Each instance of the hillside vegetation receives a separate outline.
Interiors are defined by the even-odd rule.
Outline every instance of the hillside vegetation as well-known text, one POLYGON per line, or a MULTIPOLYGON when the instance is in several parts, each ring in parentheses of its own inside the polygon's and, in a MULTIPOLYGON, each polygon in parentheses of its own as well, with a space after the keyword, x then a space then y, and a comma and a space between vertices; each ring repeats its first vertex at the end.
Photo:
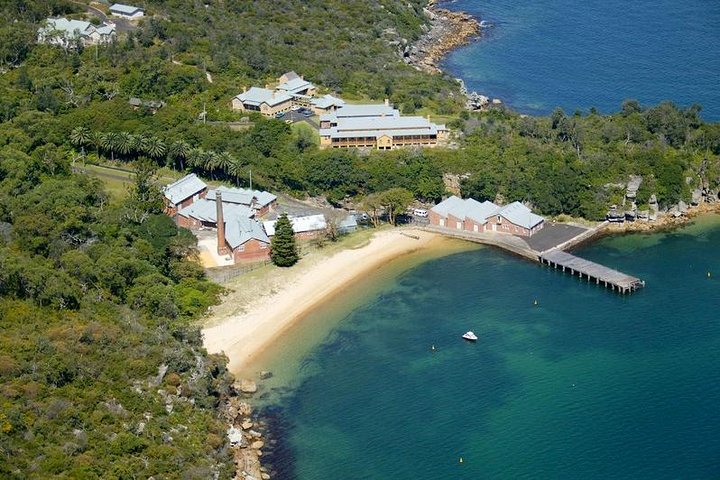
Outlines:
POLYGON ((699 107, 679 108, 667 102, 651 108, 627 101, 615 115, 557 112, 546 118, 525 117, 506 111, 467 114, 456 83, 445 75, 421 73, 403 63, 397 51, 422 34, 425 23, 422 0, 256 0, 146 0, 149 17, 111 46, 69 49, 34 44, 38 26, 48 16, 86 17, 84 4, 61 0, 4 0, 0 5, 0 478, 232 478, 232 464, 217 409, 230 390, 224 358, 206 355, 196 322, 220 292, 192 260, 194 238, 162 215, 152 169, 161 166, 246 186, 250 170, 257 187, 305 195, 323 195, 336 204, 350 198, 367 202, 410 194, 429 203, 446 195, 443 174, 458 175, 463 193, 481 199, 527 200, 543 214, 570 214, 598 220, 623 192, 616 186, 632 174, 645 178, 638 196, 642 204, 654 193, 664 207, 686 198, 697 186, 716 192, 720 181, 720 125, 703 123, 699 107), (287 70, 295 70, 325 90, 356 100, 389 98, 401 111, 448 115, 458 148, 377 152, 319 150, 310 131, 253 115, 243 131, 233 131, 222 122, 241 120, 229 107, 230 99, 245 86, 268 83, 287 70), (111 201, 97 180, 72 172, 82 162, 118 163, 140 171, 123 201, 111 201), (157 113, 127 104, 130 97, 167 102, 157 113), (205 126, 197 117, 206 106, 210 122, 205 126))

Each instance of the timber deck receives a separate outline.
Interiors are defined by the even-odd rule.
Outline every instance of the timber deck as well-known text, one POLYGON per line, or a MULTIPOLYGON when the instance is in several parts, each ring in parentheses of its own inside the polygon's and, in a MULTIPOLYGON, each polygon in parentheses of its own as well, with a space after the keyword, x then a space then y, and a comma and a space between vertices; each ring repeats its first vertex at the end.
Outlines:
POLYGON ((566 252, 559 250, 551 250, 541 253, 538 257, 539 261, 544 264, 560 269, 564 272, 568 271, 573 275, 577 274, 581 280, 584 276, 589 282, 594 280, 597 285, 603 284, 606 287, 623 294, 631 293, 645 285, 645 282, 637 278, 593 262, 575 256, 566 252))

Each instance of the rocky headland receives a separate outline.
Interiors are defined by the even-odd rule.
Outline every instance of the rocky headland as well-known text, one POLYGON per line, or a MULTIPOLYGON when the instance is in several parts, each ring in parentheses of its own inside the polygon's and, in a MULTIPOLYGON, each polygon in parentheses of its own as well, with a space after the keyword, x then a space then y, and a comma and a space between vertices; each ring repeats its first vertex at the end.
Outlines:
POLYGON ((474 38, 480 35, 481 25, 475 18, 465 12, 455 12, 437 7, 437 0, 430 0, 424 12, 430 23, 429 29, 419 40, 412 45, 406 46, 402 51, 402 55, 405 62, 421 70, 433 73, 440 73, 439 61, 449 52, 468 43, 474 38))

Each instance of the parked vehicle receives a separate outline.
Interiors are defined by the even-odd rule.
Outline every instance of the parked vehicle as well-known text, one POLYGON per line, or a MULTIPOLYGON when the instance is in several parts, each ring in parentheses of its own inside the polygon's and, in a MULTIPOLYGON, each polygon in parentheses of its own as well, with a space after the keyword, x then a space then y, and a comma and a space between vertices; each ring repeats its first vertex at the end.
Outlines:
POLYGON ((422 217, 423 218, 428 217, 428 210, 424 209, 413 209, 413 215, 418 217, 422 217))

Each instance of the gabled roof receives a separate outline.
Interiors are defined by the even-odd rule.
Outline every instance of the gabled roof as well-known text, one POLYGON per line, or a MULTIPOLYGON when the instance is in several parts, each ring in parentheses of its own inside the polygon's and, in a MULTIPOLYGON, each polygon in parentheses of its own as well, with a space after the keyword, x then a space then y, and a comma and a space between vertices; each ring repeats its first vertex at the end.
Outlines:
POLYGON ((527 207, 521 203, 516 201, 502 207, 494 214, 502 216, 514 224, 530 229, 544 221, 544 218, 535 214, 527 207))
POLYGON ((171 184, 164 187, 163 192, 165 197, 173 204, 179 204, 184 200, 200 192, 208 186, 198 177, 194 173, 186 176, 171 184))
MULTIPOLYGON (((217 208, 215 200, 199 199, 190 205, 180 210, 177 215, 189 218, 193 218, 203 222, 212 223, 217 223, 217 208)), ((223 202, 223 216, 226 223, 236 220, 238 218, 249 218, 253 216, 255 212, 245 205, 234 204, 230 204, 223 202)))
POLYGON ((239 217, 235 219, 226 221, 225 233, 226 241, 232 250, 252 239, 265 243, 270 243, 268 236, 257 220, 239 217))
POLYGON ((282 75, 283 76, 289 81, 295 79, 300 78, 300 76, 294 71, 289 71, 282 75))
POLYGON ((101 35, 111 35, 115 33, 115 25, 110 25, 104 24, 96 28, 96 31, 101 35))
POLYGON ((277 90, 281 90, 290 93, 296 93, 307 90, 315 87, 312 83, 305 80, 301 78, 294 78, 296 79, 289 80, 277 86, 277 90))
POLYGON ((392 106, 384 104, 370 104, 354 105, 346 104, 333 113, 323 115, 320 117, 320 121, 329 121, 334 122, 341 118, 366 117, 380 117, 384 116, 399 117, 400 113, 399 110, 393 108, 392 106))
POLYGON ((90 23, 85 21, 75 20, 71 20, 64 18, 47 18, 45 27, 44 27, 39 30, 43 33, 49 33, 53 31, 62 32, 68 34, 89 35, 96 28, 90 23))
POLYGON ((223 203, 230 203, 252 206, 254 197, 255 203, 261 207, 261 208, 271 203, 277 199, 277 196, 266 191, 253 190, 221 186, 216 189, 208 192, 207 198, 214 201, 216 197, 216 192, 219 191, 222 195, 223 203))
POLYGON ((275 92, 268 89, 257 87, 251 87, 250 89, 234 97, 238 99, 244 104, 247 104, 259 107, 263 102, 270 106, 273 106, 293 100, 291 96, 284 92, 275 92))
POLYGON ((442 216, 446 216, 451 214, 457 218, 464 218, 464 212, 465 204, 464 200, 458 197, 453 195, 444 200, 431 208, 431 212, 432 211, 442 216), (460 217, 456 214, 460 214, 460 217))
MULTIPOLYGON (((328 227, 324 215, 318 214, 319 215, 314 215, 299 217, 288 217, 292 225, 294 233, 299 233, 323 230, 328 227)), ((275 225, 277 220, 263 222, 263 225, 269 237, 275 235, 275 225)))
POLYGON ((488 218, 494 215, 500 207, 489 201, 479 202, 470 198, 465 200, 465 217, 469 218, 482 224, 486 223, 488 218))
POLYGON ((328 94, 327 94, 322 97, 311 100, 311 104, 318 108, 325 109, 329 108, 333 106, 337 106, 339 107, 345 105, 345 102, 341 99, 328 94))
POLYGON ((118 12, 127 15, 132 15, 139 11, 144 11, 142 8, 123 4, 115 3, 110 8, 111 12, 118 12))

